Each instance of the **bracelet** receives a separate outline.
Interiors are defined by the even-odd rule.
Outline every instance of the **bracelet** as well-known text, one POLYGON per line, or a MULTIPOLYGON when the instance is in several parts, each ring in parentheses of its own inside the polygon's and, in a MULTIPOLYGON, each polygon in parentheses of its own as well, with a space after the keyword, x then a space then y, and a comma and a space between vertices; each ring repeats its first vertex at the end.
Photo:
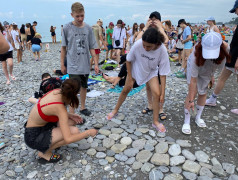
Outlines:
POLYGON ((189 99, 189 103, 193 103, 194 101, 195 100, 190 101, 189 99))
POLYGON ((141 31, 145 32, 144 29, 141 31))

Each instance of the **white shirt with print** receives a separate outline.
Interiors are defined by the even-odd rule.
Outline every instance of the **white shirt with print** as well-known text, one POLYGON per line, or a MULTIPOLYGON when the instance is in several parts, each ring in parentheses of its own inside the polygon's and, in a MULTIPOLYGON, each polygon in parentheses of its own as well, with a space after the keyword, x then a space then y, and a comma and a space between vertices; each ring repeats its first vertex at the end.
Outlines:
POLYGON ((113 47, 116 48, 123 48, 123 40, 126 39, 126 32, 125 28, 118 28, 116 25, 113 30, 112 40, 113 38, 114 40, 114 42, 113 47), (116 46, 115 42, 116 40, 120 40, 120 45, 118 46, 116 46), (121 35, 120 37, 120 33, 121 31, 121 35))

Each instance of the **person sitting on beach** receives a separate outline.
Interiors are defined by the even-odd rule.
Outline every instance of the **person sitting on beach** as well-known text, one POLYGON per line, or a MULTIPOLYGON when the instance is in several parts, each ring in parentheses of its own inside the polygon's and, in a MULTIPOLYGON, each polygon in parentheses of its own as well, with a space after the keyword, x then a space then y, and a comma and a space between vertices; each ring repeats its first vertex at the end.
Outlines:
POLYGON ((27 121, 24 126, 25 128, 24 139, 27 146, 33 149, 38 150, 38 155, 39 157, 38 162, 42 164, 49 163, 55 163, 62 159, 62 155, 52 153, 52 151, 59 147, 72 143, 79 141, 88 137, 94 137, 97 133, 97 129, 92 129, 81 132, 79 130, 75 125, 83 123, 83 119, 79 115, 67 112, 66 106, 70 106, 76 108, 79 106, 79 101, 77 97, 80 88, 77 80, 72 79, 68 79, 62 84, 61 88, 52 90, 43 96, 33 108, 30 113, 27 121))
POLYGON ((170 57, 171 59, 172 57, 172 61, 177 61, 178 60, 178 56, 174 56, 174 52, 175 54, 177 52, 176 45, 176 41, 175 41, 173 36, 171 36, 169 37, 168 48, 168 53, 170 57))
POLYGON ((127 70, 127 74, 126 83, 121 93, 116 106, 112 112, 107 115, 107 119, 110 120, 117 115, 120 107, 125 100, 128 94, 132 88, 135 81, 139 86, 145 83, 149 86, 152 93, 153 99, 153 121, 152 126, 156 128, 159 132, 165 132, 166 130, 163 124, 158 122, 159 111, 160 91, 158 77, 158 69, 162 74, 170 72, 170 67, 166 48, 163 44, 164 40, 164 35, 154 28, 148 28, 145 32, 140 40, 135 43, 127 56, 126 60, 127 70))
POLYGON ((36 61, 40 60, 40 51, 42 47, 42 43, 40 37, 41 39, 41 35, 38 33, 36 33, 34 37, 34 38, 31 39, 28 43, 32 45, 32 49, 33 55, 36 61))
POLYGON ((206 96, 208 88, 209 83, 212 82, 211 87, 214 82, 214 76, 216 69, 222 69, 226 61, 230 63, 230 57, 228 52, 229 48, 227 43, 222 42, 222 38, 220 34, 216 32, 210 32, 205 35, 202 39, 202 41, 197 44, 194 49, 188 60, 187 77, 187 82, 189 86, 188 96, 186 97, 184 110, 185 116, 184 124, 182 127, 182 132, 185 134, 191 134, 190 119, 190 109, 194 110, 194 99, 198 93, 197 105, 196 106, 197 114, 195 119, 195 123, 196 123, 198 127, 205 128, 206 124, 201 117, 206 101, 206 96))
MULTIPOLYGON (((123 64, 117 77, 110 77, 107 75, 103 73, 102 75, 105 80, 111 83, 112 83, 112 84, 111 88, 114 89, 117 84, 121 87, 123 87, 125 85, 127 74, 127 69, 126 65, 125 61, 126 63, 126 58, 127 54, 126 54, 122 56, 121 55, 121 60, 119 64, 123 64)), ((133 86, 133 88, 139 87, 136 82, 135 82, 133 86)))
POLYGON ((43 95, 54 89, 60 88, 60 87, 62 83, 60 79, 59 78, 51 77, 52 76, 48 73, 44 73, 43 75, 42 73, 42 81, 40 85, 39 93, 37 92, 35 92, 35 97, 32 97, 28 99, 28 101, 34 104, 36 104, 37 103, 39 98, 43 97, 43 95))

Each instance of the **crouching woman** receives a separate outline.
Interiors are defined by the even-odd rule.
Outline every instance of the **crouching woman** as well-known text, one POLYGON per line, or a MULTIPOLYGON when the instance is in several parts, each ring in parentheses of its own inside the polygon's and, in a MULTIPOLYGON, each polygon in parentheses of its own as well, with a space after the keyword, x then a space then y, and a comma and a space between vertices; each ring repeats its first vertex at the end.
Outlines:
POLYGON ((97 133, 97 129, 90 129, 80 133, 79 129, 74 125, 83 123, 83 119, 79 115, 75 114, 68 113, 66 107, 68 105, 75 108, 79 107, 79 102, 77 96, 78 91, 79 93, 79 86, 77 81, 73 79, 67 79, 62 85, 60 89, 55 89, 49 92, 43 96, 33 108, 30 113, 27 123, 25 125, 25 133, 24 137, 26 145, 33 149, 39 150, 38 155, 39 157, 38 162, 42 164, 49 163, 53 163, 57 162, 62 159, 62 155, 57 154, 53 154, 52 151, 57 148, 80 140, 86 138, 90 136, 94 137, 97 133))

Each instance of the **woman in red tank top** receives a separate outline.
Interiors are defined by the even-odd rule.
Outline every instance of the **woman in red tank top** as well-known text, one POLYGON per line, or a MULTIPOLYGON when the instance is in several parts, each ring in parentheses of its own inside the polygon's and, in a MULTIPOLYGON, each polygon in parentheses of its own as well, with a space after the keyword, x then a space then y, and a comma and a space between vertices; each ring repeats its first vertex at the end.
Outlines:
POLYGON ((25 132, 24 136, 25 142, 30 148, 39 150, 38 156, 39 156, 38 162, 43 164, 48 163, 52 163, 57 162, 62 159, 62 155, 57 154, 53 154, 52 151, 57 148, 80 140, 90 136, 94 137, 97 133, 97 129, 93 129, 82 132, 80 132, 76 125, 84 123, 83 119, 77 114, 68 113, 66 107, 68 104, 72 107, 77 108, 79 104, 77 94, 79 91, 79 87, 77 81, 72 79, 67 79, 62 85, 60 89, 55 89, 45 94, 33 108, 30 113, 28 120, 25 125, 25 132))

